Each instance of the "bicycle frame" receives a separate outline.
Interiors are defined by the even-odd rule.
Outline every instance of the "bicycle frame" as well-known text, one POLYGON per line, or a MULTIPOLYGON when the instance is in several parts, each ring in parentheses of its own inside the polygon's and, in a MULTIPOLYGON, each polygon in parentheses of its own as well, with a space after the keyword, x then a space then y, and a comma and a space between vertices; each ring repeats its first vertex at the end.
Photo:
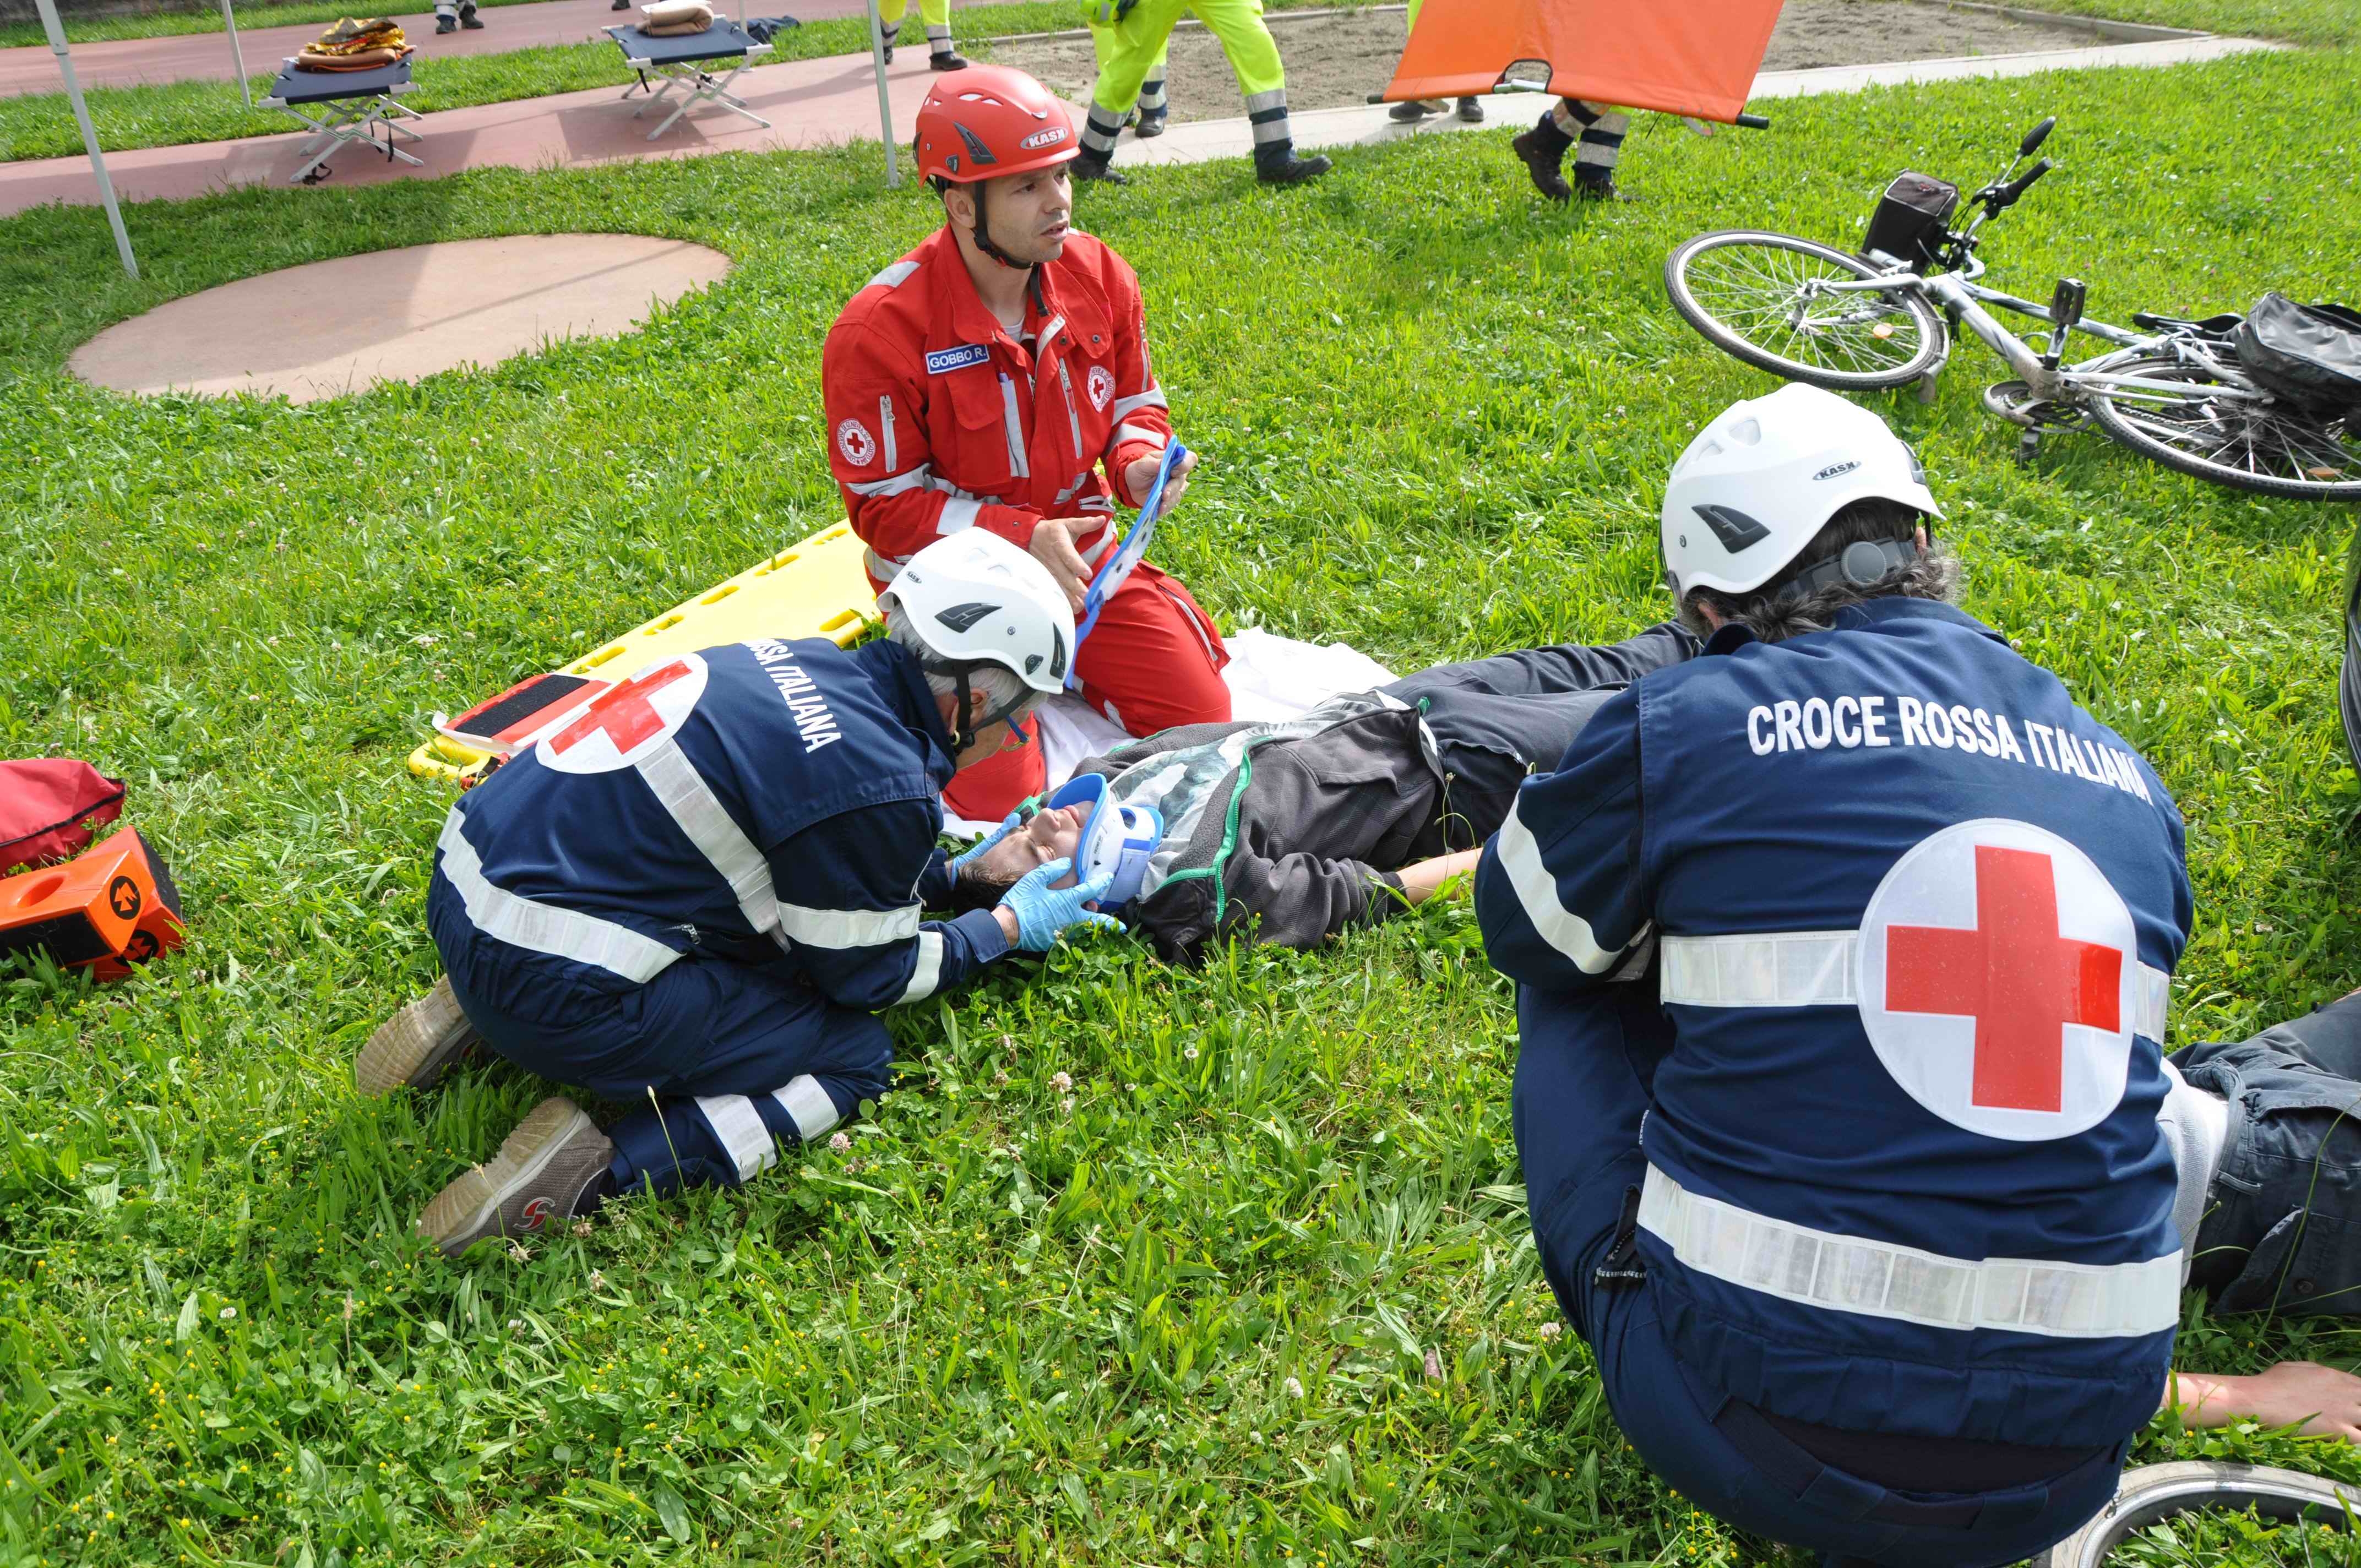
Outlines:
MULTIPOLYGON (((2056 357, 2064 345, 2054 327, 2048 354, 2037 351, 1983 307, 1988 303, 2047 323, 2053 320, 2048 307, 1977 283, 1986 269, 1981 258, 1971 254, 1962 269, 1922 277, 1904 270, 1872 279, 1806 280, 1805 297, 1833 293, 1915 291, 1942 305, 1948 317, 1972 333, 2001 356, 2037 399, 2072 400, 2084 387, 2099 386, 2111 391, 2143 390, 2177 399, 2188 396, 2187 384, 2112 373, 2110 363, 2127 357, 2165 357, 2196 365, 2221 379, 2236 372, 2188 334, 2145 335, 2086 316, 2074 323, 2069 332, 2084 333, 2115 345, 2117 351, 2075 366, 2061 366, 2056 357)), ((2230 383, 2211 389, 2214 395, 2244 400, 2262 398, 2261 394, 2230 383)), ((1927 375, 1938 375, 1948 360, 1948 351, 1927 375)))

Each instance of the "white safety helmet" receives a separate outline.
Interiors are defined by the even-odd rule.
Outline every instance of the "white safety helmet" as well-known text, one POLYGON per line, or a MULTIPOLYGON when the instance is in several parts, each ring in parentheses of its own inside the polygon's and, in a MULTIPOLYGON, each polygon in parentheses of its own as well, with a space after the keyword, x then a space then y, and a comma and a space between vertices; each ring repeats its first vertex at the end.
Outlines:
MULTIPOLYGON (((971 528, 929 544, 914 554, 879 597, 881 610, 897 602, 932 656, 919 660, 928 673, 955 677, 959 683, 959 714, 968 712, 968 675, 985 663, 1009 669, 1030 691, 1048 697, 1063 690, 1076 639, 1070 600, 1045 566, 1024 549, 985 530, 971 528)), ((1026 706, 1020 700, 959 729, 956 749, 963 750, 979 732, 1026 706)))
MULTIPOLYGON (((1856 500, 1880 497, 1940 518, 1917 457, 1877 415, 1828 390, 1793 382, 1764 397, 1738 402, 1718 416, 1694 439, 1670 472, 1660 517, 1664 564, 1679 599, 1698 587, 1743 595, 1777 577, 1839 510, 1856 500)), ((1839 574, 1865 585, 1911 559, 1916 548, 1861 543, 1814 572, 1833 581, 1839 574)))

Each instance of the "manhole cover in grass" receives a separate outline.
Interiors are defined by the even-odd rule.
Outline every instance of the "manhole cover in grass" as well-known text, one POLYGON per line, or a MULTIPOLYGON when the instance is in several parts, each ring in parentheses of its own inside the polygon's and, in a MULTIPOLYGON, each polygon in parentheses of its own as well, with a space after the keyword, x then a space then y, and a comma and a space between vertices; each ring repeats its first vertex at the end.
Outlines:
POLYGON ((644 321, 653 308, 724 277, 730 259, 714 249, 676 240, 631 235, 561 234, 438 243, 341 258, 250 278, 173 301, 101 333, 71 356, 71 369, 88 381, 123 391, 279 394, 302 403, 359 391, 380 380, 411 380, 465 365, 489 366, 566 337, 618 336, 644 321))

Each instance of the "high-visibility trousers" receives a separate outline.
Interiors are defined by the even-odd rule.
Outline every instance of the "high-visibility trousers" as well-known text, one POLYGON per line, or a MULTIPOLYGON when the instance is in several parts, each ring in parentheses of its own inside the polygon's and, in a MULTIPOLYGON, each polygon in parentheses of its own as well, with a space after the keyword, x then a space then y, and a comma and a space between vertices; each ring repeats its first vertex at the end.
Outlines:
POLYGON ((1285 75, 1279 50, 1263 18, 1262 0, 1141 0, 1121 22, 1093 27, 1101 63, 1093 103, 1118 119, 1132 110, 1153 67, 1163 61, 1170 31, 1184 14, 1193 14, 1217 38, 1232 68, 1250 116, 1266 107, 1284 108, 1285 75))
MULTIPOLYGON (((951 0, 918 0, 921 20, 929 29, 930 38, 934 27, 945 28, 943 36, 947 38, 951 0)), ((889 32, 899 25, 907 12, 910 0, 878 0, 878 13, 881 21, 889 32)))

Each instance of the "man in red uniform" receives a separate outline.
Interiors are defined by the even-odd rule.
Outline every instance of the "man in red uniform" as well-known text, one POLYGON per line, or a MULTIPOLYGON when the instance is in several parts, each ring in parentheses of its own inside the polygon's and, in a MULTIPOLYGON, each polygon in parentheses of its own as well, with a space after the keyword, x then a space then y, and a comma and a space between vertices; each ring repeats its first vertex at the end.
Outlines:
MULTIPOLYGON (((1149 365, 1139 283, 1130 266, 1101 241, 1072 230, 1069 166, 1080 146, 1066 106, 1027 74, 979 65, 935 85, 919 112, 917 165, 943 199, 946 225, 859 291, 829 334, 821 363, 831 463, 853 527, 866 543, 872 585, 882 590, 912 554, 936 539, 972 526, 1001 535, 1039 558, 1080 607, 1092 572, 1115 546, 1114 503, 1138 506, 1172 436, 1169 408, 1149 365)), ((1230 718, 1230 696, 1219 673, 1229 658, 1217 629, 1180 583, 1143 563, 1108 601, 1075 659, 1083 698, 1133 734, 1230 718)), ((961 773, 944 798, 957 815, 988 821, 1045 786, 1039 747, 1027 743, 961 773)), ((1166 487, 1166 507, 1179 499, 1192 455, 1166 487)))

